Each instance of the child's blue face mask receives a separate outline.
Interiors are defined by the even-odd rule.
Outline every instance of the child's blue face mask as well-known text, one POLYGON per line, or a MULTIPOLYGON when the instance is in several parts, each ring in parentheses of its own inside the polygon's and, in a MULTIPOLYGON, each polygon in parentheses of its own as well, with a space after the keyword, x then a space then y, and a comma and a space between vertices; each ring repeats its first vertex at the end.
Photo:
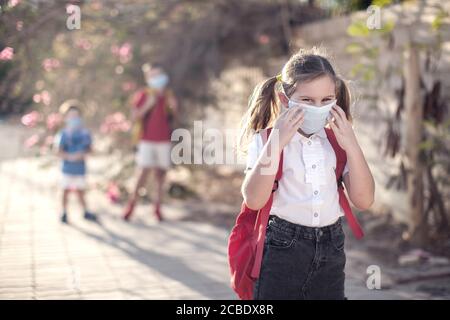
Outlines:
POLYGON ((82 121, 80 117, 74 117, 67 120, 67 127, 70 129, 76 129, 81 127, 82 125, 82 121))

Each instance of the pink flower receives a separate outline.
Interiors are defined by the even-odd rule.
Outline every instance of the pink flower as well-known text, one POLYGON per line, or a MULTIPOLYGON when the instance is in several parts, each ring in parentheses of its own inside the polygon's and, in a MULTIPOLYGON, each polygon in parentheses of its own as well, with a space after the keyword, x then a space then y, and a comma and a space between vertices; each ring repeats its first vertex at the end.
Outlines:
POLYGON ((29 149, 36 145, 39 141, 40 140, 39 135, 35 134, 30 137, 24 142, 24 146, 29 149))
POLYGON ((50 113, 47 117, 46 125, 48 130, 53 130, 59 127, 62 123, 63 122, 63 118, 61 114, 57 113, 50 113))
POLYGON ((0 53, 0 60, 6 61, 7 60, 12 60, 14 56, 14 49, 11 47, 5 47, 0 53))
POLYGON ((116 113, 106 116, 100 128, 101 132, 104 133, 125 132, 129 131, 131 127, 130 123, 126 118, 124 114, 120 112, 116 112, 116 113))
POLYGON ((270 41, 270 37, 268 35, 264 34, 263 34, 258 37, 258 41, 260 44, 265 45, 269 43, 270 41))
POLYGON ((132 59, 132 45, 129 43, 124 43, 123 45, 119 46, 115 45, 111 46, 111 51, 113 55, 118 56, 121 63, 124 64, 128 62, 132 59))
POLYGON ((78 39, 75 44, 75 46, 84 50, 90 50, 92 48, 92 44, 89 40, 83 39, 78 39))
POLYGON ((35 111, 33 111, 29 113, 22 116, 21 120, 22 124, 28 127, 34 127, 39 121, 41 117, 39 112, 35 111))
POLYGON ((41 99, 41 95, 39 94, 34 94, 33 97, 33 101, 36 103, 40 103, 41 99))
POLYGON ((18 3, 19 5, 21 0, 9 0, 8 5, 9 8, 12 8, 18 5, 18 3))
POLYGON ((131 81, 129 81, 122 84, 122 90, 126 92, 133 91, 136 87, 136 83, 131 81))
POLYGON ((107 188, 107 196, 111 202, 116 203, 117 203, 120 197, 120 190, 118 186, 115 182, 110 182, 107 188))
POLYGON ((49 72, 60 67, 60 65, 61 65, 59 60, 54 58, 46 58, 42 63, 42 67, 43 67, 45 71, 49 72))
POLYGON ((51 96, 49 92, 45 90, 41 92, 41 98, 43 103, 48 106, 50 104, 51 100, 51 96))

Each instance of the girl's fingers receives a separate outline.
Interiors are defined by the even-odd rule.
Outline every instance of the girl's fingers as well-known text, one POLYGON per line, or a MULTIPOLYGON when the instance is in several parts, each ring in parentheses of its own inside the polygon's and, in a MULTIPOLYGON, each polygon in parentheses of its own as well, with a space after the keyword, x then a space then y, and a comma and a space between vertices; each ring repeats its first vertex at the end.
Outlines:
POLYGON ((340 106, 336 105, 335 104, 334 108, 342 117, 343 119, 347 119, 347 117, 344 111, 340 106))
POLYGON ((347 120, 346 114, 345 113, 342 108, 341 109, 338 105, 334 105, 336 106, 333 106, 332 110, 334 110, 340 117, 343 123, 345 123, 347 120))
POLYGON ((332 111, 330 111, 333 116, 335 120, 336 121, 334 121, 337 126, 341 127, 341 125, 343 122, 343 120, 340 114, 336 111, 332 109, 330 110, 332 111))
POLYGON ((296 114, 292 117, 291 123, 294 125, 297 123, 299 119, 303 119, 304 115, 304 110, 303 110, 299 109, 301 110, 297 110, 296 114))
POLYGON ((293 122, 293 126, 295 130, 296 132, 302 123, 304 119, 304 113, 302 113, 300 117, 299 117, 293 122))
POLYGON ((329 124, 334 133, 336 134, 338 131, 339 130, 335 123, 333 121, 329 121, 329 124))

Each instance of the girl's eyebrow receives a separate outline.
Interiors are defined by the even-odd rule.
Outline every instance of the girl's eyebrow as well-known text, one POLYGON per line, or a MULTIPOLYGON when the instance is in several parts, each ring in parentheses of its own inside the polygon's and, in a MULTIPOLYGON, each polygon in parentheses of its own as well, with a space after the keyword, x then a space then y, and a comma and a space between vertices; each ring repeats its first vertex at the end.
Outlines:
MULTIPOLYGON (((308 96, 299 96, 300 100, 302 98, 314 99, 312 97, 308 96)), ((335 95, 329 95, 324 97, 321 99, 335 97, 335 95)))

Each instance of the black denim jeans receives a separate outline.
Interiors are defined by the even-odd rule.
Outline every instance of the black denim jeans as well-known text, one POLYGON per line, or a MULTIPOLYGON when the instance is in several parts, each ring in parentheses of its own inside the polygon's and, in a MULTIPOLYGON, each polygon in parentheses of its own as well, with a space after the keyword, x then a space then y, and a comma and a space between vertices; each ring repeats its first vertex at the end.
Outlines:
POLYGON ((332 225, 321 227, 308 227, 292 223, 271 214, 267 228, 260 275, 255 284, 254 291, 254 300, 299 299, 312 299, 345 300, 344 286, 345 276, 344 272, 346 260, 344 249, 345 236, 342 227, 342 218, 332 225))

